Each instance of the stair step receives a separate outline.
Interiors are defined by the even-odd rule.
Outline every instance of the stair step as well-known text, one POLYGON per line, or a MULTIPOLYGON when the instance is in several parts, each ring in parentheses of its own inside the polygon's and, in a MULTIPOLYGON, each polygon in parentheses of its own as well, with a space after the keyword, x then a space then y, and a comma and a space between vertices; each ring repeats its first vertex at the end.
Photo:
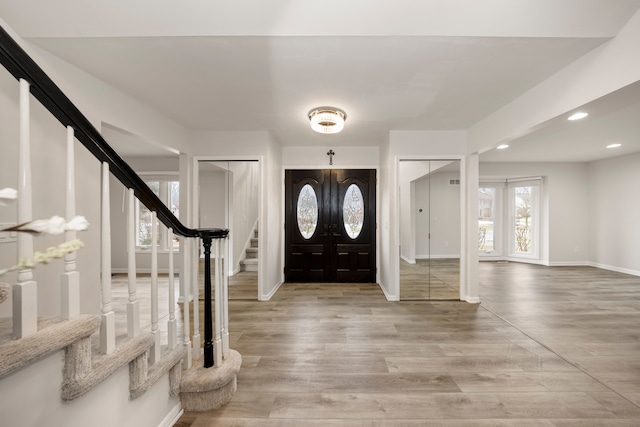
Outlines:
POLYGON ((258 243, 259 239, 257 238, 251 238, 251 247, 257 248, 258 247, 258 243))
POLYGON ((246 248, 246 258, 250 259, 257 258, 258 256, 258 248, 256 247, 246 248))
POLYGON ((243 271, 258 271, 258 259, 256 258, 245 258, 244 260, 240 261, 241 269, 243 271))

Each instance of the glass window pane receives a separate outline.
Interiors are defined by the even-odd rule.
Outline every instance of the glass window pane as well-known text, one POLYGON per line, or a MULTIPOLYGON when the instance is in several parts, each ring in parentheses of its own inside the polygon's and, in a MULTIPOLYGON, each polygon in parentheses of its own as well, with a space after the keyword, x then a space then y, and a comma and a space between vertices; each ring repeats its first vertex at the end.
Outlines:
POLYGON ((514 210, 514 252, 520 254, 533 254, 531 241, 532 233, 532 200, 533 188, 528 185, 523 187, 515 187, 514 210))
MULTIPOLYGON (((137 219, 138 227, 136 239, 136 245, 142 247, 149 247, 152 242, 151 238, 152 228, 152 213, 148 208, 138 201, 137 202, 137 219)), ((155 194, 159 196, 160 186, 160 181, 148 181, 146 183, 155 194)), ((160 233, 158 233, 157 243, 159 244, 160 240, 160 233)))
POLYGON ((495 250, 494 240, 495 206, 495 198, 496 188, 479 188, 478 200, 479 204, 479 221, 478 250, 488 252, 495 250))
POLYGON ((318 221, 318 206, 317 197, 314 189, 309 184, 305 184, 302 188, 298 197, 297 208, 297 222, 301 235, 306 239, 310 239, 313 235, 316 229, 318 221))
POLYGON ((354 239, 358 237, 361 232, 364 221, 364 205, 362 193, 356 184, 351 184, 346 191, 343 204, 343 218, 345 230, 350 238, 354 239))

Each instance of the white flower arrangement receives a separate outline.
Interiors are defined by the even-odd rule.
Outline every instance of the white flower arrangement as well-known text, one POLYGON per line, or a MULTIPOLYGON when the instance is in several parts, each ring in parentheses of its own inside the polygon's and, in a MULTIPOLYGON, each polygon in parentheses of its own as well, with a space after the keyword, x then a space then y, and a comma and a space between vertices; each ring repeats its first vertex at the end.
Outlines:
MULTIPOLYGON (((89 224, 87 220, 82 216, 76 216, 67 222, 64 218, 57 216, 53 216, 48 219, 40 219, 31 221, 6 228, 0 230, 0 232, 23 232, 36 235, 45 234, 61 234, 67 231, 82 231, 87 229, 89 224)), ((76 251, 84 246, 83 242, 75 238, 74 240, 66 241, 55 247, 50 247, 44 252, 36 251, 33 256, 33 260, 21 259, 18 264, 12 267, 0 270, 0 276, 14 270, 32 268, 37 264, 46 264, 51 260, 64 257, 67 254, 76 251)), ((0 189, 0 205, 4 206, 17 198, 17 190, 9 188, 0 189)))
POLYGON ((0 270, 0 275, 2 275, 15 270, 21 269, 34 268, 38 263, 45 264, 54 259, 61 258, 65 255, 84 247, 84 243, 77 239, 67 241, 55 247, 50 247, 44 252, 37 251, 34 253, 33 260, 27 260, 26 258, 22 258, 18 264, 12 267, 0 270))
POLYGON ((82 216, 76 216, 67 222, 61 217, 57 216, 53 216, 49 219, 43 219, 35 220, 0 230, 1 231, 10 231, 25 232, 33 234, 61 234, 67 231, 82 231, 88 229, 88 221, 82 216))
POLYGON ((10 188, 3 188, 5 189, 0 189, 0 206, 5 206, 17 198, 17 190, 10 188))

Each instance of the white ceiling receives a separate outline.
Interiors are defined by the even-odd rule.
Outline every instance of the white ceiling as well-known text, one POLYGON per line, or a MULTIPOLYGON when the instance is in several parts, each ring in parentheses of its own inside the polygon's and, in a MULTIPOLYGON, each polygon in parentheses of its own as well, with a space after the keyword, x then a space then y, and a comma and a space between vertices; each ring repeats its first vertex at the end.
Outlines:
MULTIPOLYGON (((430 0, 324 1, 321 7, 306 1, 284 0, 192 1, 156 0, 151 9, 131 1, 89 2, 81 0, 0 0, 0 17, 22 37, 158 110, 191 130, 270 130, 283 145, 378 145, 391 130, 445 130, 466 129, 581 56, 615 36, 640 6, 640 0, 430 0), (348 112, 345 130, 339 135, 316 135, 310 130, 306 114, 311 108, 330 104, 348 112)), ((593 131, 574 134, 562 123, 555 123, 545 132, 531 134, 505 151, 484 153, 481 160, 499 161, 528 153, 514 148, 543 144, 551 149, 594 135, 593 131)), ((585 161, 599 155, 579 145, 560 154, 535 150, 541 160, 585 161)), ((608 114, 617 129, 636 112, 627 100, 626 111, 608 114)), ((592 121, 607 139, 609 122, 602 117, 592 121)), ((636 127, 626 136, 639 135, 636 127)))

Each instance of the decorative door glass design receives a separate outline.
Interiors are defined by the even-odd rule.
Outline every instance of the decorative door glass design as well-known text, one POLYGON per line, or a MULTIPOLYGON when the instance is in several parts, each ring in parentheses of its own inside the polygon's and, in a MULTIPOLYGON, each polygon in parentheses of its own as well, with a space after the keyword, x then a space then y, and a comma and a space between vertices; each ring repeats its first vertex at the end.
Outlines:
POLYGON ((305 184, 301 190, 298 198, 297 207, 297 222, 301 235, 306 239, 310 239, 313 235, 316 229, 318 222, 318 205, 316 193, 312 187, 308 184, 305 184))
POLYGON ((351 184, 346 191, 343 204, 343 218, 345 230, 351 239, 356 239, 361 233, 364 221, 364 216, 365 206, 364 206, 362 193, 356 184, 351 184))

